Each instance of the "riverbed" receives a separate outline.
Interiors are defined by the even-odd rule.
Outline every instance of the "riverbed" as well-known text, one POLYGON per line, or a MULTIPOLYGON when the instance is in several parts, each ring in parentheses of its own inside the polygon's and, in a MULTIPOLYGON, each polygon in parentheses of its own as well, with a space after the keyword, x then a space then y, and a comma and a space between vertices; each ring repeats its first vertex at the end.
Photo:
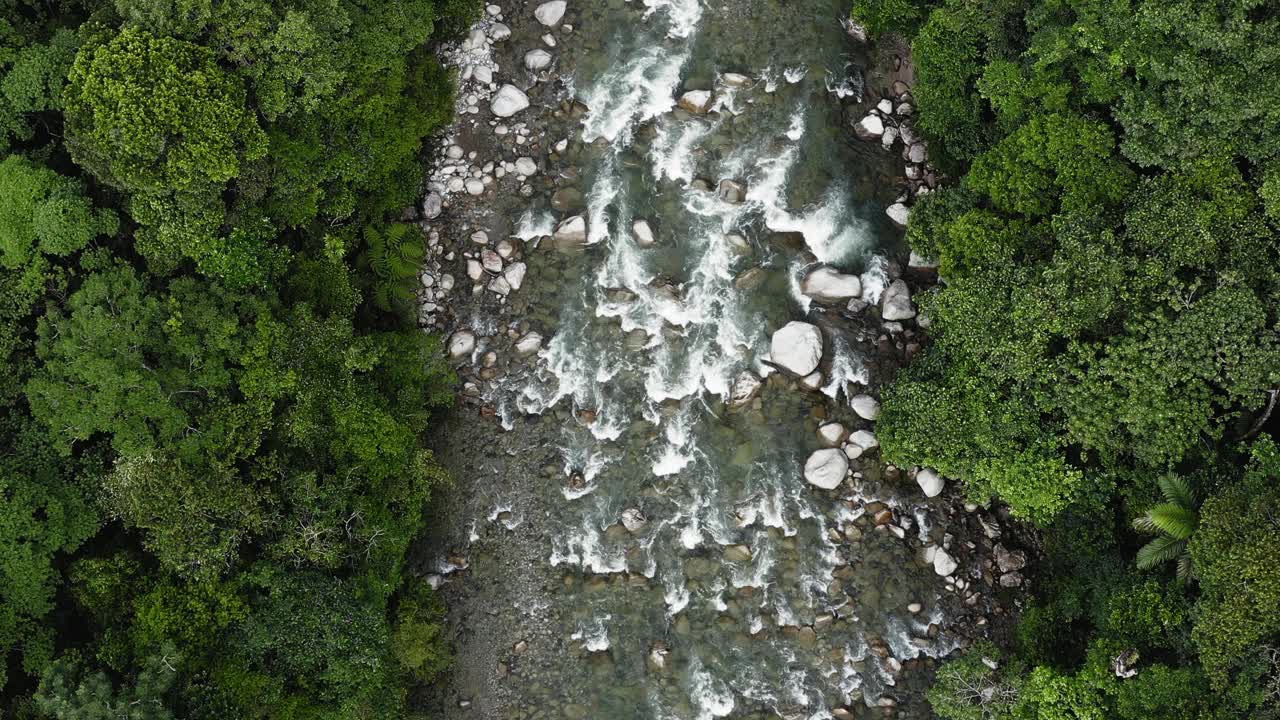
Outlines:
POLYGON ((495 5, 466 44, 443 52, 460 74, 460 119, 439 149, 423 210, 432 245, 420 317, 425 327, 445 334, 460 375, 458 408, 442 424, 436 452, 455 480, 435 497, 413 568, 437 585, 450 608, 448 634, 457 658, 447 677, 417 700, 433 717, 639 719, 929 717, 923 695, 934 661, 983 631, 987 615, 1003 615, 987 559, 999 522, 904 470, 881 463, 874 433, 876 391, 922 342, 909 295, 931 282, 928 268, 911 268, 886 208, 904 198, 898 149, 857 140, 850 126, 885 94, 894 72, 846 30, 843 1, 571 1, 554 22, 541 3, 495 5), (777 332, 795 321, 817 340, 815 369, 799 368, 796 342, 777 332), (514 113, 495 102, 509 84, 529 102, 514 113), (831 281, 815 291, 815 272, 831 281))

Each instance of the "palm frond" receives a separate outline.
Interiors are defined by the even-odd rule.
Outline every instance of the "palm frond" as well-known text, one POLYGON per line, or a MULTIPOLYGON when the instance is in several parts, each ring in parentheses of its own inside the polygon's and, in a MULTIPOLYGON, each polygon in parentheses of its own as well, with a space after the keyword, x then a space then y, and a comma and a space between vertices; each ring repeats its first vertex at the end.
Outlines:
POLYGON ((1183 540, 1190 538, 1198 525, 1199 520, 1198 513, 1193 509, 1170 503, 1154 506, 1145 514, 1157 528, 1176 539, 1183 540))
POLYGON ((1160 534, 1160 529, 1154 523, 1147 512, 1133 520, 1132 526, 1137 531, 1146 534, 1160 534))
POLYGON ((1139 549, 1136 558, 1136 565, 1141 569, 1152 569, 1176 559, 1182 554, 1186 546, 1186 541, 1163 535, 1152 540, 1139 549))
POLYGON ((1194 570, 1192 558, 1189 552, 1183 552, 1179 557, 1177 561, 1176 575, 1178 580, 1184 582, 1191 580, 1194 576, 1194 570))
POLYGON ((1188 481, 1184 478, 1172 474, 1163 475, 1157 482, 1163 495, 1168 502, 1187 508, 1195 508, 1196 504, 1193 491, 1188 481))

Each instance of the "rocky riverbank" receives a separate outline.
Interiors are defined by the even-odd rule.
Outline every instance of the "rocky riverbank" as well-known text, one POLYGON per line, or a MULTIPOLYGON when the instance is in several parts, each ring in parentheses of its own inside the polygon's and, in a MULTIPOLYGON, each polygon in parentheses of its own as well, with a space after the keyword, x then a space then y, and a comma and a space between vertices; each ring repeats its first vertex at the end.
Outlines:
MULTIPOLYGON (((578 302, 600 247, 624 239, 639 252, 661 253, 677 244, 669 217, 679 206, 712 204, 724 218, 737 218, 762 203, 763 178, 747 169, 728 177, 702 175, 704 153, 720 152, 717 136, 704 134, 666 159, 694 161, 667 205, 622 221, 616 201, 600 206, 601 163, 618 139, 599 129, 609 109, 587 105, 576 69, 593 68, 611 55, 604 30, 621 15, 643 24, 658 10, 670 15, 666 45, 679 46, 682 19, 673 7, 578 7, 555 1, 490 7, 464 43, 441 52, 460 77, 458 121, 442 141, 419 215, 430 242, 418 313, 423 328, 443 333, 460 377, 458 409, 443 427, 438 453, 457 484, 437 495, 415 569, 439 585, 450 607, 449 634, 458 656, 448 680, 418 703, 438 717, 619 717, 617 707, 635 708, 628 717, 806 717, 824 706, 834 717, 927 717, 921 694, 934 658, 1004 624, 1025 588, 1025 556, 1010 539, 1011 519, 965 502, 932 470, 887 467, 878 457, 876 389, 925 342, 912 296, 936 281, 927 262, 903 263, 889 227, 878 229, 889 249, 850 262, 804 229, 786 230, 783 216, 728 228, 720 235, 724 294, 794 296, 808 311, 773 309, 757 353, 738 362, 720 393, 702 393, 716 424, 707 441, 726 446, 723 465, 761 468, 762 452, 748 438, 780 432, 796 464, 780 501, 750 493, 750 475, 696 493, 725 494, 724 504, 683 519, 668 500, 688 492, 690 460, 660 454, 646 480, 612 479, 602 465, 648 464, 650 449, 690 416, 685 397, 665 390, 641 418, 615 428, 611 398, 600 389, 565 392, 566 309, 578 302), (725 653, 746 668, 767 668, 759 693, 704 668, 703 649, 725 653), (686 552, 677 576, 665 571, 676 559, 656 551, 677 528, 686 552), (563 433, 578 433, 603 449, 579 458, 563 433), (776 655, 795 657, 814 679, 798 684, 776 655), (559 394, 545 408, 531 400, 550 374, 559 394), (569 545, 564 536, 594 497, 596 511, 569 545), (706 609, 688 599, 710 591, 717 599, 706 609), (712 515, 723 529, 698 530, 712 515)), ((909 201, 939 182, 910 126, 910 63, 866 56, 849 40, 850 67, 798 71, 683 62, 661 115, 636 122, 637 141, 658 147, 667 118, 700 129, 727 120, 741 133, 790 86, 815 81, 832 106, 858 164, 864 200, 902 224, 909 201)), ((642 302, 687 310, 704 288, 674 265, 635 284, 603 288, 592 325, 604 334, 574 337, 605 352, 609 332, 625 354, 647 357, 691 340, 677 314, 652 327, 634 320, 642 302)), ((702 22, 731 24, 760 14, 761 34, 792 10, 727 6, 702 22)), ((787 204, 804 202, 807 187, 794 181, 787 204)))

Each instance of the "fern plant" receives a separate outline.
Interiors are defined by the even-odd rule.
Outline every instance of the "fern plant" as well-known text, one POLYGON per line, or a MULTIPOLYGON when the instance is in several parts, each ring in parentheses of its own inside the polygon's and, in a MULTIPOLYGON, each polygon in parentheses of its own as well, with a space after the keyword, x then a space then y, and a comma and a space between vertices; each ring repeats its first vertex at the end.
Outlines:
POLYGON ((425 255, 425 251, 422 233, 415 225, 404 223, 392 223, 382 230, 371 226, 365 229, 364 236, 367 247, 363 255, 364 264, 373 274, 372 300, 378 308, 388 312, 400 309, 413 300, 417 278, 425 255))
POLYGON ((1198 526, 1199 514, 1193 489, 1185 479, 1174 475, 1165 475, 1157 482, 1166 502, 1154 506, 1133 521, 1133 527, 1140 532, 1157 536, 1139 549, 1135 562, 1140 569, 1151 569, 1176 561, 1176 572, 1178 580, 1185 581, 1193 576, 1192 561, 1188 546, 1189 540, 1198 526))

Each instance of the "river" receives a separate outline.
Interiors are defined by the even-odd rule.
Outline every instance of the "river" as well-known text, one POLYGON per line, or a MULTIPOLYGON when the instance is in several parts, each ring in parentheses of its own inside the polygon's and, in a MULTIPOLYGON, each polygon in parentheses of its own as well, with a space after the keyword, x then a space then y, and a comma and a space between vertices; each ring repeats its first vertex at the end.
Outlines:
MULTIPOLYGON (((508 120, 488 118, 485 97, 467 99, 442 160, 474 178, 491 155, 498 165, 528 155, 540 168, 527 182, 494 176, 474 199, 455 184, 432 250, 461 288, 449 298, 431 297, 450 312, 440 323, 458 339, 463 404, 442 428, 438 454, 456 481, 433 502, 430 532, 417 549, 416 569, 436 581, 451 609, 448 633, 458 655, 453 671, 419 702, 436 717, 637 719, 929 717, 922 695, 933 661, 960 643, 950 630, 965 595, 932 565, 933 547, 954 542, 945 527, 955 504, 926 497, 902 472, 882 466, 874 447, 851 461, 851 478, 830 492, 805 482, 806 458, 875 425, 850 407, 852 397, 874 391, 902 358, 911 323, 882 324, 875 306, 899 266, 901 233, 885 218, 902 160, 850 133, 851 108, 865 108, 872 62, 841 25, 847 3, 822 0, 579 2, 551 29, 533 19, 534 4, 505 8, 499 40, 472 55, 499 68, 492 88, 509 81, 528 91, 534 107, 508 120), (821 375, 798 379, 770 364, 774 331, 797 319, 822 330, 821 375), (822 265, 859 278, 860 298, 823 305, 800 292, 803 277, 822 265), (555 56, 550 73, 518 67, 533 47, 555 56), (521 267, 514 292, 493 291, 495 269, 521 267), (586 237, 552 239, 556 227, 574 215, 583 219, 586 237)), ((432 187, 449 197, 445 174, 432 187)))

